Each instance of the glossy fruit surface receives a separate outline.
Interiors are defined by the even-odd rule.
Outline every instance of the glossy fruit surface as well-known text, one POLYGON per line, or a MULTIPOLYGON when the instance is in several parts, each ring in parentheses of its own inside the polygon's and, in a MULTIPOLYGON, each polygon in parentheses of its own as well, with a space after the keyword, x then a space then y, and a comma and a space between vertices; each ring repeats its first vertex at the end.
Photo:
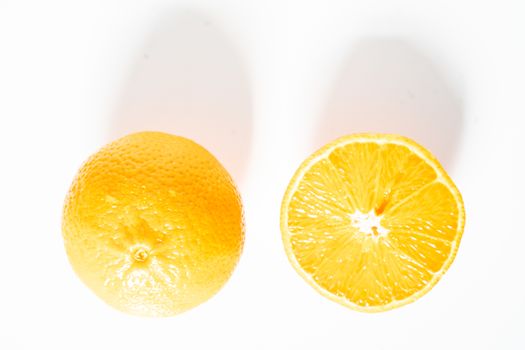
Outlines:
POLYGON ((126 136, 109 144, 88 159, 78 173, 66 198, 63 214, 63 236, 68 257, 75 271, 84 283, 106 302, 119 310, 132 314, 150 316, 171 316, 192 308, 214 295, 228 279, 237 263, 243 247, 244 231, 242 207, 239 195, 228 173, 208 151, 194 142, 184 138, 158 132, 143 132, 126 136))

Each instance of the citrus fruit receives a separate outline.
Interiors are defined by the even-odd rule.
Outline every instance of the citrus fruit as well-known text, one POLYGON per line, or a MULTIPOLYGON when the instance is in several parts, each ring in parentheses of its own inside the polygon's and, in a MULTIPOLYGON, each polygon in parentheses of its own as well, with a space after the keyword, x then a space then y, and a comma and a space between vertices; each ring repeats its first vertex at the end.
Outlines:
POLYGON ((76 273, 85 284, 107 303, 124 312, 147 316, 171 316, 196 306, 214 295, 227 281, 238 261, 243 246, 244 232, 242 207, 239 195, 228 173, 208 151, 189 139, 158 132, 143 132, 126 136, 104 147, 89 158, 79 171, 67 195, 63 212, 63 236, 68 257, 76 273))
POLYGON ((360 311, 373 312, 388 310, 414 301, 431 289, 446 271, 454 259, 463 232, 465 216, 462 198, 456 187, 434 156, 428 151, 408 138, 394 135, 370 134, 357 134, 340 138, 317 151, 302 164, 290 182, 282 203, 281 214, 281 228, 283 241, 289 260, 301 276, 323 295, 341 304, 360 311))

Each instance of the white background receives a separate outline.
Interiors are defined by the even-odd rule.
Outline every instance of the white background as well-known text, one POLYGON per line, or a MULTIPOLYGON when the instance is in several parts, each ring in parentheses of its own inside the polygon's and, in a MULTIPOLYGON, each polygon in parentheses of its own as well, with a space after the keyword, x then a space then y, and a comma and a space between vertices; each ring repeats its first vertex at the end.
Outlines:
POLYGON ((195 1, 154 0, 120 1, 44 1, 0 0, 0 218, 0 349, 377 349, 525 349, 525 232, 523 228, 525 123, 525 6, 522 1, 195 1), (62 200, 75 173, 86 157, 114 138, 139 129, 157 129, 191 137, 211 150, 234 175, 244 198, 247 227, 245 249, 237 270, 224 288, 208 302, 184 314, 169 319, 143 319, 115 312, 94 296, 72 272, 63 248, 60 228, 62 200), (289 179, 302 160, 321 145, 339 135, 360 131, 397 132, 411 137, 432 150, 440 158, 464 196, 467 215, 466 230, 455 262, 439 284, 418 302, 383 314, 365 314, 349 310, 318 295, 289 266, 279 237, 279 205, 289 179))

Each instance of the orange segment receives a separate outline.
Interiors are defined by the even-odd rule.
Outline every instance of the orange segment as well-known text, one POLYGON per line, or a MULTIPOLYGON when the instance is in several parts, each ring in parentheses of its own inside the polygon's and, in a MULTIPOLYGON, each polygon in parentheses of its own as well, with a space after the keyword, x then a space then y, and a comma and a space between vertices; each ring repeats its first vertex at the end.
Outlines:
POLYGON ((342 304, 358 310, 371 312, 391 309, 414 301, 434 286, 453 260, 463 231, 464 221, 464 209, 461 196, 452 181, 435 158, 425 149, 409 139, 396 135, 360 134, 341 138, 319 150, 304 162, 294 176, 283 199, 281 214, 281 227, 283 240, 289 259, 300 275, 324 295, 342 304))

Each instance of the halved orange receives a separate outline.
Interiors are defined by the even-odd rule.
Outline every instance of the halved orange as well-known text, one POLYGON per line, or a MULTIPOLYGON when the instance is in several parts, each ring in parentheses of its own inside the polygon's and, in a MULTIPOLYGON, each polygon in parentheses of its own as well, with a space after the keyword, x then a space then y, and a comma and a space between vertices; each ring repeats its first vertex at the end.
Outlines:
POLYGON ((375 312, 388 310, 413 302, 430 290, 447 270, 455 257, 464 228, 465 214, 462 198, 455 185, 434 156, 427 150, 410 139, 395 135, 373 134, 357 134, 340 138, 317 151, 302 164, 290 182, 282 203, 281 214, 281 228, 283 241, 289 260, 301 276, 323 295, 341 304, 360 311, 375 312))

